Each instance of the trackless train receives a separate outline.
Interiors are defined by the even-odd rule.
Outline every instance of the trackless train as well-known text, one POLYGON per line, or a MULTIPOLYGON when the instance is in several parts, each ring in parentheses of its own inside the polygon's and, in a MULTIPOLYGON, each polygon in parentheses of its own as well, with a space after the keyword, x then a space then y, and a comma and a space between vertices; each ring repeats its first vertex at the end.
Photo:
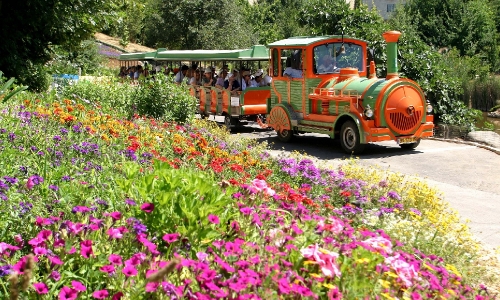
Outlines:
MULTIPOLYGON (((250 87, 237 96, 231 95, 227 90, 201 87, 191 93, 200 99, 200 113, 221 115, 225 116, 226 125, 233 126, 244 120, 255 120, 263 127, 268 127, 275 130, 279 139, 285 142, 290 141, 294 135, 311 132, 325 134, 333 138, 338 138, 345 153, 360 154, 367 143, 391 140, 396 141, 402 148, 413 149, 419 145, 421 139, 433 136, 433 122, 432 107, 426 100, 423 92, 417 83, 411 80, 399 77, 397 59, 397 43, 401 32, 390 31, 383 34, 387 47, 387 77, 377 79, 374 61, 368 62, 367 41, 341 36, 316 36, 293 37, 272 43, 267 46, 269 57, 269 72, 272 77, 270 86, 254 88, 250 87)), ((157 59, 164 53, 163 57, 169 59, 168 51, 158 52, 157 59)), ((214 59, 197 58, 201 60, 212 61, 216 58, 222 61, 221 56, 213 56, 214 59)), ((190 60, 189 51, 184 49, 186 60, 190 60)))

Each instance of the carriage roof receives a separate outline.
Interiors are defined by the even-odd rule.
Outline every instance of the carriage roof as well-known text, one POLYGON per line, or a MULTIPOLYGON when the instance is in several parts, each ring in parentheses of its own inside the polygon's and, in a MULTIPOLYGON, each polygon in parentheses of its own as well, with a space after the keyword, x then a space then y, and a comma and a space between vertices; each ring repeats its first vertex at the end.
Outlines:
POLYGON ((366 41, 350 37, 344 36, 344 37, 337 35, 328 35, 326 36, 300 36, 292 37, 274 42, 269 44, 268 47, 285 46, 307 46, 319 42, 334 39, 342 40, 342 38, 345 40, 352 40, 354 39, 366 43, 366 41))
POLYGON ((159 51, 154 59, 159 60, 173 60, 180 61, 178 60, 199 61, 217 61, 230 60, 234 61, 239 60, 252 61, 264 61, 269 59, 269 51, 267 47, 262 45, 255 45, 248 49, 226 50, 173 50, 159 51))

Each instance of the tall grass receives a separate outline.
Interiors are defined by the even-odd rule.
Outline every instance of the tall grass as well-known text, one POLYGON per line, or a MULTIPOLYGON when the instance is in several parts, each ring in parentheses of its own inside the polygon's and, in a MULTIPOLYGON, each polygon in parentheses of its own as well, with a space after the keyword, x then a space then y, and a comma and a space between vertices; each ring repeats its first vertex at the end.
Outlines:
POLYGON ((500 78, 496 76, 492 76, 482 79, 477 79, 466 82, 463 85, 464 92, 463 96, 463 100, 466 105, 470 105, 470 107, 483 111, 489 111, 498 104, 498 101, 500 101, 500 78))

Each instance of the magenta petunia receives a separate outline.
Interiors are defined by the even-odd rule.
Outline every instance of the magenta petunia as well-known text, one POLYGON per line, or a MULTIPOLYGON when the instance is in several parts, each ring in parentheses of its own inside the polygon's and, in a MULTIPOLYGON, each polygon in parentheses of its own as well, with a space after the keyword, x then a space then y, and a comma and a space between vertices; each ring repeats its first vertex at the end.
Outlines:
POLYGON ((147 213, 151 213, 154 209, 154 207, 155 207, 153 203, 145 203, 141 205, 140 209, 147 213))
POLYGON ((137 273, 138 273, 136 268, 133 268, 135 267, 131 265, 127 265, 122 269, 122 273, 126 276, 129 277, 137 275, 137 273))
POLYGON ((93 255, 92 245, 92 241, 90 240, 85 240, 81 242, 80 243, 81 248, 80 253, 84 258, 88 258, 92 255, 93 255))
POLYGON ((172 243, 178 240, 179 236, 179 234, 177 233, 172 233, 170 234, 166 234, 163 236, 163 240, 167 242, 168 243, 172 243))
POLYGON ((119 265, 122 264, 122 257, 120 255, 114 254, 110 254, 108 258, 108 259, 111 263, 115 265, 119 265))
POLYGON ((59 294, 59 300, 75 300, 78 296, 78 291, 74 289, 67 286, 63 286, 60 291, 59 294))
POLYGON ((219 224, 220 222, 219 217, 216 215, 210 214, 208 217, 209 222, 215 224, 219 224))
POLYGON ((112 212, 109 214, 111 218, 115 220, 119 220, 122 216, 121 212, 117 211, 113 212, 112 212))
POLYGON ((48 293, 48 289, 46 284, 42 282, 38 283, 33 283, 33 285, 35 289, 38 294, 46 294, 48 293))
POLYGON ((49 256, 48 258, 51 263, 51 264, 56 265, 62 265, 63 263, 63 261, 57 256, 49 256))
POLYGON ((76 291, 81 292, 87 291, 86 290, 86 288, 81 282, 77 281, 73 280, 75 281, 72 281, 72 286, 76 291))
POLYGON ((118 292, 116 293, 112 296, 112 300, 120 300, 123 296, 124 295, 123 292, 118 292))
POLYGON ((112 265, 105 265, 101 267, 100 270, 101 271, 105 273, 111 273, 115 272, 115 267, 112 265))
POLYGON ((104 289, 105 290, 101 290, 95 291, 92 295, 93 297, 97 299, 104 299, 108 297, 109 295, 108 291, 104 289))

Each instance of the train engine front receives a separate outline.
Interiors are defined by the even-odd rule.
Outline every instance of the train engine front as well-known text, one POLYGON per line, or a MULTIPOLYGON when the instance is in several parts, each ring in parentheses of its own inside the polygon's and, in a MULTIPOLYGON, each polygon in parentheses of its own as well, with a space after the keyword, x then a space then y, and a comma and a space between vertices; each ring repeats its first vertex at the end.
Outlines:
POLYGON ((370 70, 368 78, 361 78, 357 76, 357 70, 348 68, 342 69, 332 88, 338 91, 342 91, 343 95, 350 94, 357 94, 356 105, 351 104, 350 115, 354 118, 358 128, 346 128, 345 122, 350 120, 346 117, 337 119, 335 127, 336 135, 339 134, 344 151, 352 153, 358 153, 362 151, 366 143, 390 140, 395 140, 402 148, 413 149, 418 146, 422 138, 431 137, 433 133, 433 124, 432 107, 426 100, 423 92, 417 83, 411 80, 399 77, 397 63, 397 42, 401 33, 397 31, 390 31, 383 34, 387 44, 387 78, 376 78, 374 61, 370 62, 370 70))

